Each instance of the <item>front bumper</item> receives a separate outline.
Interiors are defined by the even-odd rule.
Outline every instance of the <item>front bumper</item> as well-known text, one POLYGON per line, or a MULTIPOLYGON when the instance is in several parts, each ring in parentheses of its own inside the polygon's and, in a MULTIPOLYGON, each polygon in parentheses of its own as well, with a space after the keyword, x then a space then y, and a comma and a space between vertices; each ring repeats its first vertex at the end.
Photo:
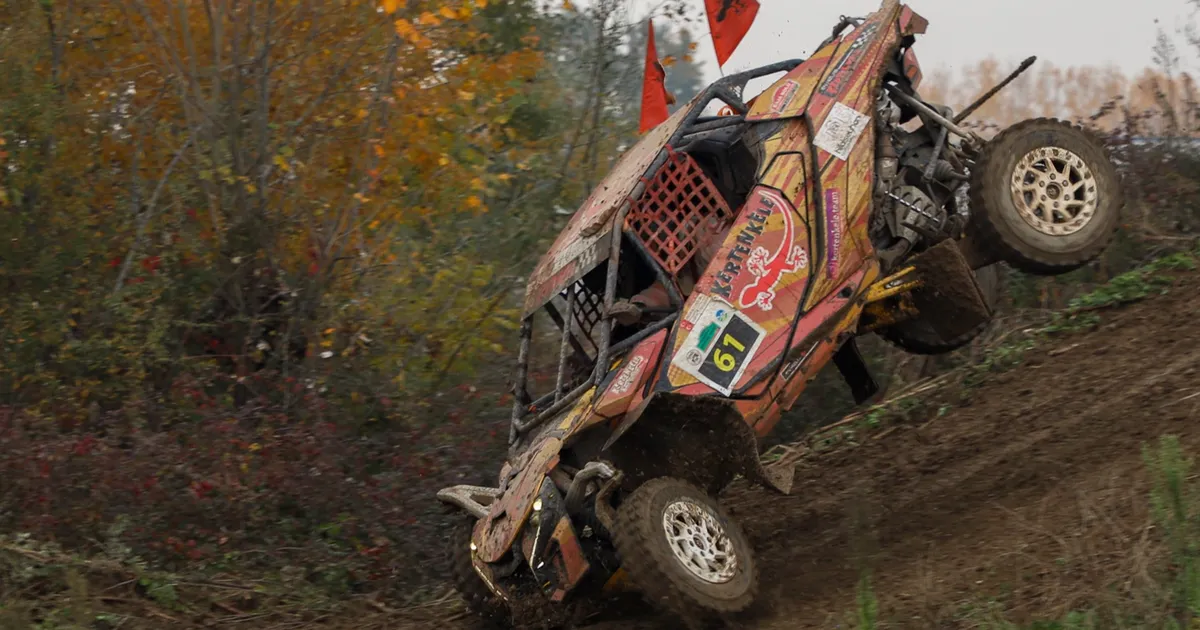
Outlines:
POLYGON ((489 506, 503 494, 499 488, 467 485, 459 485, 441 489, 436 495, 438 499, 444 503, 459 507, 467 512, 477 519, 482 519, 487 517, 489 506))

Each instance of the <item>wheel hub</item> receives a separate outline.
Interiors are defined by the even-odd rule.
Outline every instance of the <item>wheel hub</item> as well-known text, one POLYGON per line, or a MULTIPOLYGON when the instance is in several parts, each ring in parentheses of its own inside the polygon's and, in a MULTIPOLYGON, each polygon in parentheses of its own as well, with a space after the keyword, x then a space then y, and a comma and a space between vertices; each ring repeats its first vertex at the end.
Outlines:
POLYGON ((729 582, 735 576, 738 566, 737 558, 731 541, 717 517, 707 506, 683 499, 669 504, 664 510, 662 519, 663 527, 668 543, 676 558, 690 573, 707 582, 717 584, 729 582))
POLYGON ((1098 198, 1095 177, 1086 162, 1074 152, 1058 147, 1051 146, 1031 150, 1018 162, 1011 176, 1011 192, 1014 203, 1022 218, 1038 231, 1051 236, 1069 235, 1083 229, 1093 218, 1097 210, 1098 198))

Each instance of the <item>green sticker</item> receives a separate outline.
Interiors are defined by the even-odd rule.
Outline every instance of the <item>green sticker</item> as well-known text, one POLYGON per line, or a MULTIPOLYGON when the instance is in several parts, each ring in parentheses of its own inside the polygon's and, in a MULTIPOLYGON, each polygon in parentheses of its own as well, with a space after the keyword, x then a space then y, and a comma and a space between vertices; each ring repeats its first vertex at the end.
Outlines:
POLYGON ((720 330, 720 325, 714 322, 705 327, 700 333, 697 343, 697 347, 702 351, 708 350, 709 346, 720 330))

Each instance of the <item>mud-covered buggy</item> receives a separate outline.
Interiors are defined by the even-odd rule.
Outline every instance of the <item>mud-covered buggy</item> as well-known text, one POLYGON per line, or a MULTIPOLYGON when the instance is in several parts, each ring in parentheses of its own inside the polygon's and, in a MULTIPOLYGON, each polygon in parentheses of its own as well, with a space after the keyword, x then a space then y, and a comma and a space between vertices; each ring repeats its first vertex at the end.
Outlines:
POLYGON ((471 516, 470 526, 451 542, 457 586, 476 612, 506 620, 518 602, 560 603, 630 586, 656 605, 691 615, 742 611, 755 599, 756 562, 745 534, 714 497, 738 475, 786 495, 793 471, 768 469, 759 461, 757 445, 827 363, 834 362, 861 404, 879 392, 856 347, 855 337, 874 332, 913 353, 938 354, 962 347, 991 319, 996 262, 1030 273, 1061 275, 1098 257, 1112 237, 1122 200, 1118 177, 1100 142, 1078 127, 1052 119, 1025 120, 986 141, 958 124, 978 103, 958 114, 919 97, 921 74, 912 46, 927 22, 906 6, 889 0, 866 19, 844 19, 810 59, 783 62, 720 79, 640 140, 591 194, 537 266, 528 283, 515 380, 509 454, 494 487, 456 486, 437 495, 471 516), (750 80, 783 72, 784 76, 747 104, 741 95, 750 80), (546 380, 531 377, 539 352, 555 366, 546 380), (705 116, 708 105, 720 102, 732 115, 705 116))

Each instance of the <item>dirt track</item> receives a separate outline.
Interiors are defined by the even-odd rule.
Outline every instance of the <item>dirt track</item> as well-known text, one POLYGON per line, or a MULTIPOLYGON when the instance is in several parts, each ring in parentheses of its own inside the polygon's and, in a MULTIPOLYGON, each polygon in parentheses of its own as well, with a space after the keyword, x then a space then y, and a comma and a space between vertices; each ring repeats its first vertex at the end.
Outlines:
MULTIPOLYGON (((1095 598, 1115 582, 1117 594, 1136 588, 1136 576, 1145 574, 1150 537, 1141 447, 1164 433, 1176 433, 1189 450, 1200 446, 1200 428, 1194 420, 1200 410, 1200 389, 1200 323, 1195 317, 1200 276, 1183 276, 1167 295, 1104 314, 1098 331, 1065 336, 1028 352, 1021 366, 992 377, 976 389, 935 394, 928 415, 890 431, 887 436, 801 462, 792 496, 780 498, 754 488, 732 487, 723 499, 742 520, 755 544, 761 567, 761 605, 738 625, 756 628, 845 628, 846 615, 854 610, 859 567, 870 566, 881 619, 894 628, 966 628, 988 598, 998 598, 1014 621, 1058 616, 1095 598), (939 418, 935 411, 944 403, 954 407, 939 418)), ((638 616, 591 626, 596 629, 677 627, 675 622, 638 616)))

